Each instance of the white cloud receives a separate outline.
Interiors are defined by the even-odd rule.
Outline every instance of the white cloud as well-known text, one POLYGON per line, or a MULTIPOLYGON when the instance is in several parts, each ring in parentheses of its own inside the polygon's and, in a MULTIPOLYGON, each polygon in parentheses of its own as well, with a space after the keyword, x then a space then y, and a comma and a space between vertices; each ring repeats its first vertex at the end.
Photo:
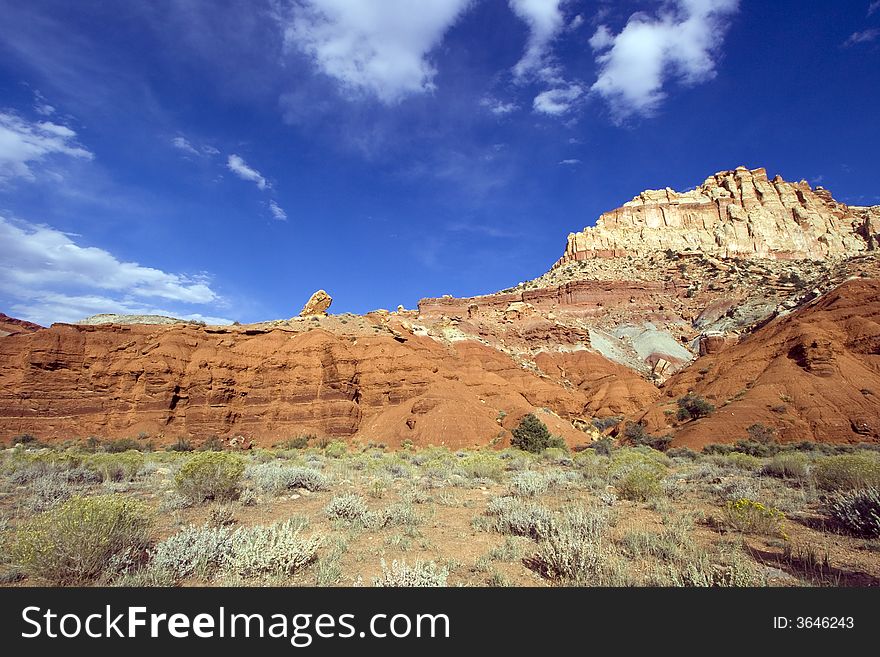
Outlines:
POLYGON ((230 154, 227 160, 227 168, 243 180, 254 182, 260 190, 265 190, 269 185, 264 177, 256 170, 247 165, 243 158, 235 154, 230 154))
POLYGON ((537 112, 554 116, 559 116, 567 113, 582 96, 584 92, 583 88, 577 84, 571 84, 566 87, 562 87, 548 90, 541 93, 536 96, 533 101, 533 108, 537 112))
POLYGON ((222 303, 220 297, 212 290, 204 276, 191 276, 171 273, 130 262, 121 261, 107 251, 96 247, 79 246, 69 235, 50 227, 10 220, 0 215, 0 292, 14 300, 11 310, 23 318, 43 324, 59 321, 74 321, 98 312, 117 312, 131 314, 158 314, 175 315, 170 311, 155 307, 149 299, 159 299, 172 303, 201 305, 222 303))
POLYGON ((184 137, 179 136, 172 139, 172 145, 176 148, 186 153, 197 156, 200 155, 199 151, 184 137))
POLYGON ((506 115, 518 109, 518 105, 511 102, 505 102, 492 97, 484 97, 480 102, 481 106, 486 108, 495 115, 500 116, 506 115))
POLYGON ((18 177, 33 181, 35 177, 32 167, 37 163, 57 154, 84 159, 93 159, 93 154, 76 142, 76 132, 66 126, 48 121, 30 122, 14 114, 0 112, 0 181, 18 177))
POLYGON ((436 71, 428 59, 429 53, 440 44, 446 32, 470 4, 472 0, 421 0, 416 4, 408 0, 296 0, 291 6, 291 11, 281 19, 284 30, 285 45, 300 50, 312 59, 318 70, 340 82, 349 90, 373 94, 384 103, 393 104, 407 96, 433 90, 436 71))
POLYGON ((853 33, 845 42, 844 45, 847 46, 870 42, 880 37, 880 29, 873 28, 853 33))
POLYGON ((274 200, 270 200, 269 205, 271 213, 274 219, 281 221, 286 221, 288 217, 284 209, 279 206, 274 200))
POLYGON ((599 26, 591 41, 599 68, 599 75, 591 90, 605 99, 610 105, 616 120, 622 120, 632 115, 650 116, 665 98, 664 85, 672 79, 684 85, 694 85, 714 78, 717 53, 729 26, 730 18, 737 10, 739 0, 675 0, 656 16, 639 13, 633 14, 622 31, 615 35, 604 25, 599 26))
POLYGON ((581 163, 581 160, 577 159, 564 159, 558 163, 559 165, 570 166, 576 165, 581 163))
POLYGON ((531 74, 537 73, 541 78, 545 75, 553 75, 554 69, 546 65, 550 44, 564 26, 564 17, 561 6, 565 0, 508 0, 512 11, 529 26, 530 33, 525 53, 513 68, 514 77, 521 79, 531 74))
POLYGON ((585 20, 581 14, 578 14, 572 19, 567 27, 568 29, 573 31, 578 29, 585 21, 585 20))

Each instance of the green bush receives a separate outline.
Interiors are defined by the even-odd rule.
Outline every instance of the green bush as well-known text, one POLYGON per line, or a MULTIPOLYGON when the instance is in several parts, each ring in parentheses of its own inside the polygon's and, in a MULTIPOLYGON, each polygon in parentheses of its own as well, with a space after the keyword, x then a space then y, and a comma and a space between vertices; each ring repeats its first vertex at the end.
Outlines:
POLYGON ((10 559, 27 573, 60 585, 85 583, 120 570, 126 561, 136 561, 146 549, 152 519, 144 503, 117 495, 86 497, 74 497, 52 509, 23 522, 15 531, 9 546, 10 559))
POLYGON ((138 451, 132 450, 120 453, 97 453, 83 460, 82 466, 99 474, 102 481, 128 481, 134 479, 145 462, 144 456, 138 451))
POLYGON ((756 457, 770 457, 780 452, 781 448, 779 444, 774 442, 761 442, 753 440, 740 440, 734 445, 734 451, 756 457))
POLYGON ((514 428, 512 431, 511 445, 525 451, 533 453, 539 453, 549 447, 559 447, 558 440, 554 440, 547 427, 544 423, 533 414, 530 413, 524 416, 518 427, 514 428))
POLYGON ((221 452, 199 452, 189 458, 176 475, 175 481, 178 492, 184 497, 196 503, 209 499, 218 500, 226 500, 235 498, 239 491, 240 482, 245 469, 244 460, 237 455, 221 452))
POLYGON ((671 458, 680 458, 690 460, 696 460, 698 457, 698 453, 691 449, 686 447, 677 447, 666 450, 666 454, 671 458))
POLYGON ((880 487, 880 459, 873 455, 867 454, 846 454, 821 458, 817 461, 814 467, 814 473, 818 487, 826 490, 845 491, 873 487, 880 487))
POLYGON ((659 451, 666 451, 673 438, 672 436, 657 436, 647 433, 645 426, 641 423, 627 422, 623 432, 624 437, 633 445, 638 446, 646 446, 659 451))
POLYGON ((762 474, 788 479, 798 479, 803 480, 807 478, 809 473, 809 457, 800 452, 783 452, 773 457, 769 462, 765 464, 762 470, 762 474))
POLYGON ((120 453, 132 450, 139 451, 142 445, 137 440, 130 438, 120 438, 122 439, 111 440, 105 447, 105 451, 109 453, 120 453))
POLYGON ((346 442, 334 441, 329 444, 324 450, 325 456, 332 458, 343 458, 348 452, 348 448, 346 442))
POLYGON ((730 445, 713 443, 714 444, 709 444, 703 447, 702 453, 706 455, 725 455, 734 451, 734 447, 730 445))
POLYGON ((495 453, 491 452, 477 452, 468 456, 461 460, 460 466, 469 477, 491 479, 499 482, 503 477, 505 466, 495 453))
POLYGON ((735 501, 731 501, 726 504, 724 510, 726 523, 732 528, 741 532, 784 537, 783 526, 785 518, 784 514, 776 508, 767 506, 749 499, 744 498, 735 501))
POLYGON ((830 517, 839 525, 855 535, 867 538, 875 538, 880 537, 880 490, 876 486, 864 489, 838 494, 827 501, 827 507, 830 517))
POLYGON ((193 446, 187 439, 183 437, 179 437, 176 442, 166 447, 166 451, 173 452, 190 452, 194 450, 193 446))
POLYGON ((684 421, 698 419, 709 415, 716 409, 713 405, 703 398, 692 393, 688 394, 677 400, 678 407, 677 420, 684 421))
POLYGON ((639 465, 630 469, 615 482, 615 487, 622 498, 634 501, 647 501, 659 497, 663 494, 662 477, 655 468, 644 465, 639 465))
POLYGON ((733 452, 719 459, 720 464, 729 466, 739 470, 750 471, 757 471, 761 466, 761 460, 754 456, 748 454, 737 452, 733 452))

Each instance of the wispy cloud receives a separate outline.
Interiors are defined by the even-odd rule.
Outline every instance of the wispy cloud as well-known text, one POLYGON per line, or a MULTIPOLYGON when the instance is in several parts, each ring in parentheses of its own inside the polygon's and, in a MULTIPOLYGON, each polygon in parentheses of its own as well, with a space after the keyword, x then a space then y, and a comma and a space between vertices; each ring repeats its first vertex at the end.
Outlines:
POLYGON ((254 182, 260 190, 265 190, 269 185, 261 173, 249 166, 239 155, 234 154, 230 154, 227 159, 227 168, 240 178, 247 181, 254 182))
MULTIPOLYGON (((221 297, 211 288, 206 276, 177 274, 120 260, 104 249, 80 245, 69 235, 48 226, 13 220, 0 215, 0 291, 14 300, 12 310, 23 318, 43 324, 59 321, 74 321, 98 312, 119 312, 139 314, 175 314, 171 310, 156 308, 155 302, 191 305, 222 305, 221 297)), ((178 309, 178 317, 192 312, 178 309)))
POLYGON ((480 100, 480 105, 488 110, 497 116, 503 116, 511 113, 517 110, 518 106, 516 103, 503 101, 496 98, 487 96, 480 100))
POLYGON ((590 41, 599 69, 599 77, 590 89, 608 102, 616 120, 621 121, 633 115, 651 116, 665 98, 664 86, 671 80, 690 87, 714 77, 717 56, 732 16, 738 9, 738 0, 675 0, 654 16, 640 12, 632 15, 622 31, 615 35, 604 25, 599 26, 590 41))
POLYGON ((519 79, 535 74, 541 75, 554 69, 548 62, 551 43, 564 26, 564 17, 561 6, 565 0, 508 0, 511 10, 529 26, 529 36, 525 52, 513 69, 514 76, 519 79))
POLYGON ((880 29, 874 28, 852 33, 844 43, 846 47, 873 41, 880 37, 880 29))
POLYGON ((428 58, 430 52, 439 45, 447 31, 470 4, 472 0, 420 0, 416 6, 409 0, 297 0, 280 16, 286 47, 300 51, 310 57, 318 70, 336 80, 347 90, 371 94, 386 104, 396 103, 409 95, 433 90, 436 71, 428 58))
POLYGON ((171 142, 174 147, 183 152, 192 155, 199 156, 200 152, 185 138, 181 136, 174 137, 171 142))
POLYGON ((29 121, 15 114, 6 112, 0 114, 0 181, 16 178, 35 180, 34 166, 55 155, 59 155, 90 160, 94 158, 93 154, 77 142, 75 131, 64 125, 48 121, 29 121))
POLYGON ((565 114, 571 110, 579 99, 583 96, 584 92, 583 88, 577 84, 571 84, 567 86, 553 89, 542 92, 535 97, 533 101, 533 107, 536 112, 553 116, 560 116, 565 114))
POLYGON ((270 200, 269 205, 270 211, 274 219, 281 221, 286 221, 288 217, 284 209, 279 206, 274 200, 270 200))
POLYGON ((581 163, 581 159, 565 159, 561 161, 557 164, 561 165, 568 166, 573 166, 581 163))
POLYGON ((868 14, 869 16, 873 14, 877 11, 880 10, 880 0, 876 0, 872 2, 871 2, 868 8, 868 14))

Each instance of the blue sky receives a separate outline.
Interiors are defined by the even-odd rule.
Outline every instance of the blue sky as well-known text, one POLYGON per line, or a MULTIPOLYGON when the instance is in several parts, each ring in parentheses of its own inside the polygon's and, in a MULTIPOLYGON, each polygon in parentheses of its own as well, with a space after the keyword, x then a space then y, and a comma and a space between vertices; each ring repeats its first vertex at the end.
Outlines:
POLYGON ((249 322, 295 315, 312 292, 323 287, 334 297, 333 312, 414 306, 422 296, 485 294, 540 275, 561 255, 567 236, 649 187, 691 188, 716 171, 744 165, 829 187, 838 199, 853 204, 880 204, 880 1, 804 2, 741 0, 600 1, 560 0, 144 0, 89 2, 0 0, 0 311, 42 323, 73 321, 97 312, 157 312, 184 317, 249 322))

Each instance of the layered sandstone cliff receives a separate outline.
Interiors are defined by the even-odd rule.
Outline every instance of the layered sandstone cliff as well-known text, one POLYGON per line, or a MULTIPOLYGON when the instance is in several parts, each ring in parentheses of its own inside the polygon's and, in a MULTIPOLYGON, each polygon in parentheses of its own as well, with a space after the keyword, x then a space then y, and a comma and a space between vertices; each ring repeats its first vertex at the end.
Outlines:
POLYGON ((698 189, 682 193, 671 190, 645 191, 622 207, 602 215, 594 226, 569 235, 565 255, 556 263, 557 267, 573 261, 634 255, 669 250, 676 252, 694 251, 723 258, 825 259, 850 256, 876 249, 880 240, 880 207, 855 207, 839 203, 822 187, 813 188, 806 182, 790 183, 777 176, 770 181, 764 168, 750 170, 740 167, 710 176, 698 189))

